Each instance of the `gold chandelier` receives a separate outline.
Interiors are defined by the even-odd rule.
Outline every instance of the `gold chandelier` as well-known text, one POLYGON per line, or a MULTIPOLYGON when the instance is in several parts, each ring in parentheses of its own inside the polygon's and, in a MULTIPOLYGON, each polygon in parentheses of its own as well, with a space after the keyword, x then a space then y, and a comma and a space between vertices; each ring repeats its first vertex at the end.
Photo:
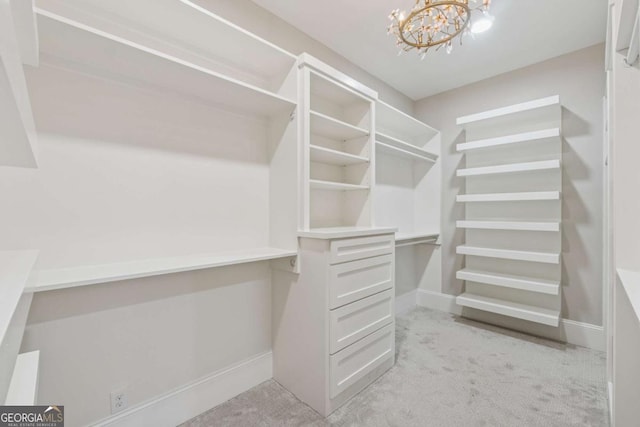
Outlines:
POLYGON ((462 44, 462 35, 470 32, 482 32, 490 27, 493 19, 488 12, 491 0, 416 0, 414 7, 407 13, 398 9, 392 11, 388 18, 392 21, 387 33, 395 35, 397 45, 400 49, 399 54, 416 49, 423 59, 428 50, 435 47, 438 51, 443 45, 448 54, 453 50, 453 39, 460 34, 460 44, 462 44), (480 19, 471 28, 471 14, 477 11, 481 14, 480 19))

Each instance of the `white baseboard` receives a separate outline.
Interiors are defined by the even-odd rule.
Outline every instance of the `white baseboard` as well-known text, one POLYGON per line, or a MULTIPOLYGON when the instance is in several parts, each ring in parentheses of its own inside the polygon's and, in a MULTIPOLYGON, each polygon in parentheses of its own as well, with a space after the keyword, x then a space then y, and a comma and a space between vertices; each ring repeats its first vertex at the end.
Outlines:
POLYGON ((97 426, 135 427, 142 426, 176 426, 218 405, 259 384, 272 378, 273 368, 273 356, 271 351, 241 362, 216 372, 158 397, 117 414, 106 418, 92 425, 97 426))
POLYGON ((418 289, 409 292, 400 296, 396 296, 395 301, 395 315, 401 315, 409 311, 417 306, 417 301, 418 289))
POLYGON ((457 305, 455 301, 455 296, 447 294, 419 289, 417 295, 417 304, 418 306, 440 311, 451 313, 457 315, 462 315, 462 307, 457 305))
MULTIPOLYGON (((606 342, 604 328, 600 326, 575 321, 561 318, 557 336, 551 337, 550 338, 564 341, 568 343, 601 351, 605 351, 606 342)), ((455 296, 436 292, 419 289, 417 299, 417 305, 423 307, 458 315, 462 315, 462 307, 456 304, 455 300, 455 296)), ((535 326, 532 326, 531 334, 546 336, 546 334, 537 331, 535 326)))

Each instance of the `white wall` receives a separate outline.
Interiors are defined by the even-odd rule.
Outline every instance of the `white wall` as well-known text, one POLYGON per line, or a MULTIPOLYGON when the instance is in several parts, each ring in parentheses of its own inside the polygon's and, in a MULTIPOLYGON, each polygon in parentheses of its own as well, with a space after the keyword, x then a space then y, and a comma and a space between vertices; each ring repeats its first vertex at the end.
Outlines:
POLYGON ((602 98, 605 92, 604 59, 604 45, 597 45, 579 51, 421 100, 416 103, 417 117, 442 131, 443 196, 442 253, 442 293, 457 295, 463 291, 463 283, 455 278, 455 272, 463 266, 463 257, 456 255, 455 248, 464 242, 464 233, 455 229, 455 221, 464 218, 464 206, 455 202, 456 195, 464 192, 464 181, 456 177, 456 169, 464 166, 464 157, 454 150, 462 131, 454 125, 456 117, 538 98, 559 94, 563 105, 563 227, 562 318, 598 325, 602 324, 602 146, 602 98))

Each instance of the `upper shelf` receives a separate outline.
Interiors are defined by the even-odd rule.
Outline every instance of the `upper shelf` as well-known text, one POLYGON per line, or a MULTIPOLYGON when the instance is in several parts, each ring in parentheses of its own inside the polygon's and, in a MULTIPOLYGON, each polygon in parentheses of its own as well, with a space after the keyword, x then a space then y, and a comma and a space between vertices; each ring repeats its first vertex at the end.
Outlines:
POLYGON ((378 132, 376 134, 376 147, 389 154, 412 159, 426 161, 434 163, 438 160, 438 156, 416 146, 401 140, 385 134, 378 132))
POLYGON ((260 88, 223 75, 217 72, 111 34, 101 31, 42 10, 38 10, 38 21, 41 51, 48 56, 43 61, 58 63, 93 74, 139 84, 168 89, 209 104, 222 105, 227 109, 246 114, 267 117, 294 110, 295 102, 260 88))
POLYGON ((547 110, 557 113, 559 118, 561 104, 559 95, 549 97, 486 111, 457 118, 456 124, 464 127, 480 123, 485 124, 497 119, 510 118, 523 118, 529 115, 539 114, 547 110))
POLYGON ((433 128, 413 117, 382 101, 378 100, 376 104, 376 127, 386 133, 395 133, 403 135, 412 140, 419 140, 425 143, 438 134, 438 130, 433 128))
POLYGON ((358 127, 315 111, 310 111, 311 133, 326 137, 327 138, 339 141, 343 141, 367 136, 369 135, 369 131, 363 128, 358 127))
MULTIPOLYGON (((367 105, 370 101, 365 94, 357 91, 343 83, 333 79, 330 79, 314 71, 310 72, 310 91, 315 97, 319 97, 328 100, 333 104, 343 108, 347 108, 359 104, 367 105)), ((332 69, 332 76, 334 74, 332 69)))
POLYGON ((273 248, 252 248, 254 249, 241 250, 165 258, 149 259, 125 262, 36 271, 34 283, 29 289, 34 292, 48 291, 132 279, 227 266, 296 256, 296 251, 273 248))
POLYGON ((297 59, 294 55, 271 43, 220 17, 208 10, 206 2, 201 0, 61 0, 48 0, 39 2, 39 6, 53 13, 134 42, 233 77, 269 90, 275 90, 273 85, 280 81, 295 65, 297 59))
POLYGON ((560 128, 552 128, 543 130, 523 133, 494 138, 485 139, 481 140, 469 141, 465 143, 461 143, 456 146, 458 152, 468 151, 476 149, 487 148, 512 144, 528 142, 560 137, 560 128))
MULTIPOLYGON (((37 135, 23 68, 27 53, 23 52, 20 45, 21 41, 28 46, 28 42, 23 41, 28 30, 25 26, 20 14, 25 12, 25 3, 32 4, 29 1, 0 2, 0 58, 0 110, 2 114, 2 124, 0 128, 0 166, 37 167, 36 148, 37 135), (14 12, 13 8, 16 3, 22 4, 14 12)), ((27 8, 26 13, 32 12, 27 8)))
POLYGON ((462 169, 457 169, 457 176, 459 177, 476 176, 507 173, 530 172, 554 169, 560 169, 560 160, 548 160, 546 161, 540 161, 523 163, 500 165, 493 166, 462 169))

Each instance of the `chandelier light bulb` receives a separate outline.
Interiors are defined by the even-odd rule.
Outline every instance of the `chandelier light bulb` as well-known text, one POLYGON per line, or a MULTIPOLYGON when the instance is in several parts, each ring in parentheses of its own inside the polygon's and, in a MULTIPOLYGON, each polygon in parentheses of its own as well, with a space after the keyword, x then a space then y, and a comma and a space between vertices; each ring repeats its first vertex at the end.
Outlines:
POLYGON ((470 31, 475 34, 479 34, 488 31, 492 26, 494 21, 494 17, 487 12, 485 10, 482 15, 472 23, 470 31))

